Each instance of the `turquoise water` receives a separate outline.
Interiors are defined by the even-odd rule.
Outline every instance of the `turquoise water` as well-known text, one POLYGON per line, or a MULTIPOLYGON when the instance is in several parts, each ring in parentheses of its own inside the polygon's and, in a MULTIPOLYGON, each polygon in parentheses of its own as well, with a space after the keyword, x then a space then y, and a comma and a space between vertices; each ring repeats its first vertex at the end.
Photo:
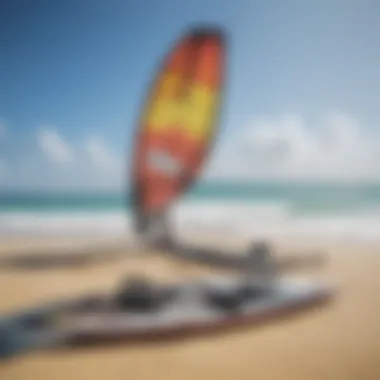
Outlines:
MULTIPOLYGON (((366 185, 276 183, 262 182, 240 183, 215 182, 198 184, 172 211, 171 217, 177 232, 187 234, 234 234, 248 236, 269 238, 278 236, 298 239, 304 235, 311 241, 327 238, 376 241, 380 239, 379 229, 380 223, 380 184, 366 185)), ((0 197, 0 236, 11 234, 50 234, 54 236, 58 234, 76 235, 81 234, 94 236, 109 235, 123 236, 132 233, 131 225, 132 216, 128 211, 130 201, 127 194, 107 193, 98 194, 72 193, 53 194, 3 193, 0 197)))
MULTIPOLYGON (((255 182, 241 184, 225 182, 201 183, 184 197, 184 201, 199 202, 215 201, 224 203, 235 202, 276 203, 285 203, 291 206, 300 213, 340 212, 361 209, 380 209, 380 184, 365 185, 361 184, 352 185, 342 184, 310 184, 255 182)), ((35 212, 42 211, 115 211, 128 209, 130 200, 127 194, 115 193, 102 193, 94 194, 76 193, 48 194, 36 193, 32 194, 24 193, 2 193, 0 197, 0 211, 31 211, 35 212)))

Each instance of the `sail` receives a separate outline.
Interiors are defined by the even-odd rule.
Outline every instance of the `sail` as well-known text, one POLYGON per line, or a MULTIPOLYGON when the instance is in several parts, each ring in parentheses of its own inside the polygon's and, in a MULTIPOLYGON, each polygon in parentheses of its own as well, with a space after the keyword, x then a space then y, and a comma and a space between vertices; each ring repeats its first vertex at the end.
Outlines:
POLYGON ((138 213, 148 215, 156 214, 164 210, 193 184, 202 168, 217 128, 224 74, 224 59, 225 41, 220 30, 204 30, 197 29, 185 34, 165 58, 149 92, 139 123, 135 148, 133 175, 133 201, 138 213))

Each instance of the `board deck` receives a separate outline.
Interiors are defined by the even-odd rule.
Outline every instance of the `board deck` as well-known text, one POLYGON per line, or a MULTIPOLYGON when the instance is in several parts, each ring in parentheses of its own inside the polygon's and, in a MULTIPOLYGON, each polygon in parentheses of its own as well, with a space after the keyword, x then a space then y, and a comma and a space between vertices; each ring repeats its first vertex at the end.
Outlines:
POLYGON ((186 336, 202 332, 215 331, 220 328, 249 323, 253 324, 325 302, 333 296, 333 287, 316 282, 299 282, 287 280, 276 281, 271 285, 251 284, 261 292, 252 298, 247 298, 239 308, 234 310, 222 310, 214 305, 205 302, 205 290, 218 289, 222 288, 228 291, 241 284, 241 279, 218 278, 175 285, 176 295, 167 305, 158 310, 143 312, 120 310, 112 306, 112 298, 108 295, 97 295, 40 308, 0 319, 0 359, 34 350, 62 347, 105 344, 120 341, 129 342, 133 341, 186 336))

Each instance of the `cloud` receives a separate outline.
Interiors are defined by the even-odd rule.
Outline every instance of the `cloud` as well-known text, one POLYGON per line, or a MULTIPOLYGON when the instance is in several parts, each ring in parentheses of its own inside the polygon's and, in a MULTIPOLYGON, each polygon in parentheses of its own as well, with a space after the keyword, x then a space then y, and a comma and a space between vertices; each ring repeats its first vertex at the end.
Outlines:
POLYGON ((209 178, 268 179, 319 180, 380 180, 380 172, 378 165, 380 154, 380 135, 373 133, 348 116, 340 113, 334 113, 325 117, 321 125, 309 125, 298 115, 284 115, 276 119, 267 119, 255 120, 245 128, 236 136, 225 143, 211 163, 207 174, 209 178))
POLYGON ((90 135, 81 142, 77 140, 63 138, 59 130, 50 126, 38 128, 33 135, 26 134, 15 138, 10 136, 7 149, 0 157, 0 189, 29 189, 47 191, 53 190, 62 191, 70 190, 117 191, 125 189, 125 161, 108 146, 107 141, 90 135), (6 176, 2 175, 7 167, 6 176), (11 165, 13 170, 8 170, 11 165))
POLYGON ((109 168, 114 166, 116 162, 115 158, 106 145, 103 140, 98 137, 90 137, 85 141, 84 148, 88 158, 97 168, 109 168))
POLYGON ((74 155, 73 151, 67 142, 52 128, 48 127, 49 128, 44 128, 39 131, 37 137, 38 143, 40 147, 49 159, 59 164, 66 164, 74 162, 74 155))
MULTIPOLYGON (((284 115, 274 118, 255 119, 244 127, 235 126, 235 132, 220 140, 212 154, 204 173, 203 179, 250 180, 332 180, 363 181, 380 180, 380 171, 377 166, 380 161, 380 135, 347 115, 340 113, 331 113, 316 124, 307 123, 300 115, 284 115)), ((0 188, 55 189, 124 190, 127 170, 126 163, 129 157, 120 156, 111 149, 106 140, 96 136, 88 136, 81 144, 77 141, 66 141, 60 135, 59 131, 51 127, 45 127, 38 130, 36 139, 14 140, 9 136, 9 147, 0 158, 0 188)))

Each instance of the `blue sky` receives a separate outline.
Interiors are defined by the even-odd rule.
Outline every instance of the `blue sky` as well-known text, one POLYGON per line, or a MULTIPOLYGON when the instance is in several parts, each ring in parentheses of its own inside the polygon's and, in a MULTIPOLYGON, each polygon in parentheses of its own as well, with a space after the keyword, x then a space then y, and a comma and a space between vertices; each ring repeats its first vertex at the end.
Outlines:
POLYGON ((211 23, 224 27, 229 35, 228 78, 221 129, 220 147, 213 158, 209 171, 213 175, 268 176, 302 177, 306 174, 337 177, 343 166, 353 168, 345 177, 354 177, 365 171, 366 177, 376 177, 379 147, 377 143, 380 52, 378 47, 380 3, 368 0, 321 0, 317 2, 297 0, 207 0, 180 1, 170 0, 109 1, 91 0, 43 1, 3 0, 0 5, 0 188, 29 188, 48 187, 117 185, 124 181, 125 156, 130 150, 131 136, 146 87, 161 57, 187 27, 201 23, 211 23), (355 141, 362 143, 360 153, 351 154, 355 141), (327 145, 332 149, 330 156, 321 159, 327 145), (325 167, 333 168, 327 173, 325 167))

